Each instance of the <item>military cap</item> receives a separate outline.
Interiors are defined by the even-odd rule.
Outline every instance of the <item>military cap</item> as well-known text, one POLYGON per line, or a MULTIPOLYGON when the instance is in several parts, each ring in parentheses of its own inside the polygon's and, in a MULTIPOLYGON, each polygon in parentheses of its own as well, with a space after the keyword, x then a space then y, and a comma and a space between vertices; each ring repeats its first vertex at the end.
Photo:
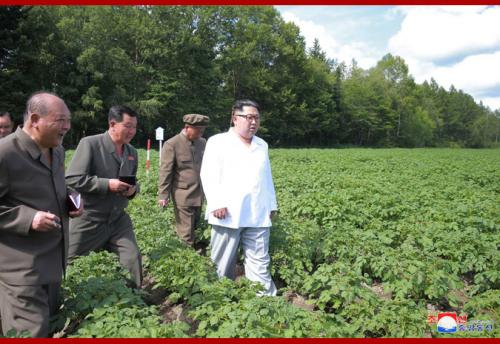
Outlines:
POLYGON ((198 114, 187 114, 183 116, 183 122, 186 124, 197 127, 201 127, 208 126, 209 121, 209 117, 204 115, 198 114))

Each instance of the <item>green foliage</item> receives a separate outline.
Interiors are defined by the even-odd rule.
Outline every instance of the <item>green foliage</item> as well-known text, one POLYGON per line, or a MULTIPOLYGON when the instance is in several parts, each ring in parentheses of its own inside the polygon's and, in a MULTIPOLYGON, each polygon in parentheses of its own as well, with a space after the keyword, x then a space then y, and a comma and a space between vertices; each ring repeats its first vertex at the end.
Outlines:
POLYGON ((74 260, 67 270, 67 275, 64 281, 63 289, 64 303, 62 309, 57 315, 56 324, 60 326, 68 320, 77 321, 95 309, 107 305, 111 305, 119 301, 131 304, 137 304, 142 302, 141 297, 132 290, 126 287, 124 277, 125 272, 119 265, 115 256, 103 251, 99 253, 92 253, 87 256, 78 258, 74 260))
MULTIPOLYGON (((351 336, 423 336, 428 330, 425 323, 426 305, 434 305, 437 309, 462 310, 474 316, 473 303, 468 303, 469 298, 492 292, 492 301, 498 288, 498 212, 498 150, 351 150, 275 150, 271 152, 274 179, 280 206, 280 218, 273 228, 271 242, 274 274, 290 288, 308 297, 318 308, 343 317, 351 336)), ((497 311, 488 314, 493 322, 497 319, 497 311)), ((498 305, 493 303, 488 307, 498 309, 498 305)), ((487 337, 494 334, 483 332, 487 337)))
POLYGON ((12 329, 8 331, 7 332, 5 335, 0 335, 0 338, 32 338, 32 337, 30 332, 26 330, 19 332, 18 332, 14 329, 12 329))
POLYGON ((155 306, 147 306, 141 297, 143 292, 127 287, 123 268, 119 266, 117 257, 104 251, 76 259, 69 267, 63 287, 64 300, 62 308, 52 321, 53 330, 79 327, 71 336, 84 337, 155 337, 169 336, 184 337, 189 326, 184 323, 161 324, 161 319, 155 306))
POLYGON ((426 321, 427 313, 424 307, 410 300, 381 300, 374 298, 365 299, 349 304, 340 313, 347 317, 351 323, 350 328, 353 332, 353 336, 364 337, 423 337, 425 332, 428 330, 426 321))
POLYGON ((147 338, 170 337, 187 337, 185 333, 189 328, 188 324, 181 322, 174 322, 166 324, 160 324, 160 320, 157 308, 153 306, 135 306, 123 308, 118 304, 116 305, 103 307, 95 310, 86 316, 85 319, 73 337, 112 338, 147 338))
POLYGON ((361 275, 359 271, 352 269, 352 267, 340 262, 331 264, 321 264, 315 272, 304 280, 302 286, 299 290, 302 294, 309 295, 320 309, 326 309, 333 312, 345 307, 358 299, 362 299, 372 297, 371 292, 361 286, 369 282, 367 278, 361 275))
POLYGON ((162 256, 151 268, 151 273, 153 274, 158 285, 169 290, 173 290, 184 299, 188 300, 196 294, 200 293, 204 285, 217 279, 214 268, 210 261, 207 257, 203 257, 199 255, 193 250, 188 250, 184 248, 180 248, 171 251, 166 255, 162 256))
MULTIPOLYGON (((68 335, 91 337, 154 337, 158 336, 179 337, 446 337, 427 324, 428 309, 467 313, 470 320, 485 320, 494 323, 493 331, 456 333, 455 337, 485 336, 498 337, 497 323, 499 306, 498 281, 499 204, 498 195, 500 188, 498 150, 414 149, 276 150, 270 150, 273 173, 280 212, 271 232, 272 275, 281 292, 298 293, 306 299, 304 308, 299 307, 284 294, 273 298, 255 296, 262 287, 243 278, 235 282, 217 278, 209 257, 198 254, 179 240, 175 233, 172 207, 162 210, 156 205, 157 152, 153 152, 150 175, 140 168, 138 174, 142 193, 131 202, 129 207, 148 277, 168 298, 168 304, 181 304, 190 321, 164 324, 156 306, 147 305, 143 300, 144 293, 126 288, 126 275, 114 256, 104 253, 94 254, 74 260, 64 283, 65 303, 57 319, 58 328, 66 325, 68 335)), ((207 244, 209 226, 203 222, 197 232, 198 240, 207 244)), ((140 161, 144 163, 145 151, 140 149, 140 161)))
POLYGON ((498 319, 498 313, 500 309, 500 290, 496 289, 494 290, 489 290, 481 294, 476 295, 467 302, 464 306, 464 311, 472 316, 487 315, 491 316, 495 319, 498 319))
MULTIPOLYGON (((343 321, 319 311, 312 312, 303 310, 289 304, 283 298, 255 297, 262 287, 243 278, 236 283, 227 279, 217 279, 215 268, 208 257, 199 255, 179 241, 175 234, 174 225, 170 207, 165 212, 153 206, 156 202, 156 183, 157 167, 153 163, 149 177, 141 169, 139 173, 142 195, 133 201, 130 206, 130 213, 134 221, 139 244, 147 262, 148 273, 155 282, 155 287, 165 289, 171 302, 181 303, 189 309, 188 314, 198 322, 193 335, 204 337, 299 337, 310 336, 323 337, 345 335, 340 325, 343 321), (148 189, 152 192, 143 192, 148 189)), ((200 230, 207 232, 208 226, 202 224, 200 230)), ((155 152, 152 159, 156 158, 155 152)))
POLYGON ((344 145, 421 147, 425 146, 466 147, 488 147, 497 145, 500 129, 500 113, 476 103, 471 96, 451 86, 448 91, 441 87, 433 79, 420 85, 415 83, 406 63, 401 57, 386 54, 372 69, 363 70, 353 61, 335 61, 327 59, 318 42, 308 51, 296 24, 285 22, 276 9, 270 6, 3 6, 0 11, 0 82, 3 91, 0 95, 0 108, 9 110, 19 124, 26 99, 31 92, 43 89, 58 93, 67 103, 73 114, 72 127, 65 140, 67 145, 74 147, 82 137, 102 131, 107 125, 107 112, 110 106, 120 103, 130 105, 140 113, 136 143, 144 147, 158 125, 164 127, 168 138, 181 129, 183 114, 195 112, 211 115, 211 125, 206 129, 209 135, 226 130, 229 124, 229 108, 236 98, 254 98, 263 108, 260 135, 275 146, 321 146, 344 145))
POLYGON ((309 312, 293 306, 282 298, 268 297, 256 297, 256 292, 259 288, 250 284, 248 280, 242 279, 237 284, 227 279, 222 279, 211 285, 206 285, 203 289, 203 296, 191 304, 196 307, 191 313, 195 319, 200 321, 195 335, 204 337, 323 337, 340 336, 344 334, 340 323, 336 323, 334 318, 327 316, 320 312, 309 312))

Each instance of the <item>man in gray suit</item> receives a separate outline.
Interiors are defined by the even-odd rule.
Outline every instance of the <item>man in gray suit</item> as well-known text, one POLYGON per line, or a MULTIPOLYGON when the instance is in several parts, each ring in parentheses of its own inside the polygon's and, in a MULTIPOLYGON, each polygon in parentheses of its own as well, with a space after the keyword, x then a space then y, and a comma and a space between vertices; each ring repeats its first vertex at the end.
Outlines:
POLYGON ((68 244, 68 216, 80 216, 83 209, 69 212, 66 201, 68 196, 64 178, 64 150, 61 145, 64 136, 70 128, 70 112, 63 100, 51 93, 41 92, 32 95, 27 102, 24 118, 24 126, 0 141, 0 307, 3 335, 12 330, 19 332, 28 331, 33 337, 47 337, 49 333, 49 318, 57 311, 61 280, 66 264, 68 244))
POLYGON ((81 217, 70 221, 69 259, 88 254, 91 251, 103 249, 117 254, 122 265, 130 271, 135 287, 140 288, 142 281, 141 257, 133 229, 133 225, 129 215, 125 212, 129 199, 133 198, 138 192, 138 185, 134 182, 138 166, 138 155, 136 150, 130 143, 136 133, 137 121, 137 112, 125 106, 112 106, 108 115, 109 130, 105 133, 83 138, 80 142, 74 154, 66 174, 66 183, 81 193, 82 197, 85 202, 85 211, 81 217))
POLYGON ((203 191, 201 186, 200 175, 201 164, 205 147, 206 141, 202 136, 205 129, 209 122, 209 117, 197 114, 188 114, 183 117, 184 127, 181 132, 167 141, 163 147, 161 163, 159 171, 159 202, 160 207, 166 207, 171 199, 173 199, 176 222, 176 231, 179 237, 193 248, 196 240, 194 232, 200 218, 203 199, 203 191))

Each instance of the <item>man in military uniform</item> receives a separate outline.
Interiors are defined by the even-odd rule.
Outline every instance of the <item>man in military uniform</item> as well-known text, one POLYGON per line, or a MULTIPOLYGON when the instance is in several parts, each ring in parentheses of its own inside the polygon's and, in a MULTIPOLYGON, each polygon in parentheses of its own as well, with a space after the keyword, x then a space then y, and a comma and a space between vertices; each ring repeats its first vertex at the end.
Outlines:
POLYGON ((32 337, 47 337, 49 333, 49 317, 57 311, 61 280, 66 264, 68 244, 68 216, 80 216, 83 209, 69 212, 67 205, 67 191, 64 178, 64 150, 61 145, 64 135, 70 130, 70 112, 63 100, 51 93, 41 92, 32 95, 27 102, 24 117, 24 126, 0 141, 0 309, 3 335, 12 330, 19 333, 27 330, 32 337))
POLYGON ((190 246, 194 248, 195 240, 194 231, 200 219, 203 194, 200 179, 200 169, 206 142, 202 135, 209 122, 209 117, 197 114, 188 114, 183 117, 184 127, 181 132, 167 141, 163 146, 161 163, 159 173, 159 203, 160 207, 166 207, 171 199, 173 200, 176 223, 176 231, 179 237, 190 246))
POLYGON ((133 198, 138 192, 138 185, 129 179, 134 179, 137 171, 138 163, 137 151, 130 143, 136 133, 137 121, 137 112, 125 106, 113 106, 110 110, 108 116, 109 130, 102 134, 86 137, 81 140, 74 154, 66 174, 66 184, 80 192, 85 203, 85 211, 81 217, 70 221, 69 259, 87 254, 91 251, 103 249, 117 254, 122 265, 130 271, 134 283, 137 288, 141 287, 142 277, 141 256, 137 245, 132 222, 125 210, 128 204, 128 200, 133 198))

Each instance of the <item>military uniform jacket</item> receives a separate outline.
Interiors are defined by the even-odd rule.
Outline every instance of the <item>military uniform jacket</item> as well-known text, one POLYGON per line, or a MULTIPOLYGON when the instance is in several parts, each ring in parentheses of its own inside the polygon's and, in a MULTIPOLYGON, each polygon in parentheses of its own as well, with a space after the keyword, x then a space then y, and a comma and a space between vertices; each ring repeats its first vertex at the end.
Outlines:
POLYGON ((108 132, 105 133, 86 137, 80 141, 69 166, 66 172, 66 181, 67 185, 80 192, 84 201, 84 211, 83 215, 75 220, 85 220, 95 222, 106 222, 111 223, 120 217, 128 205, 128 199, 120 194, 109 191, 109 179, 115 179, 120 176, 131 175, 136 175, 138 164, 138 157, 136 149, 131 144, 125 144, 122 157, 118 156, 115 151, 115 146, 108 132))
POLYGON ((162 156, 159 174, 159 199, 168 199, 172 198, 177 206, 201 206, 203 201, 203 192, 199 175, 204 151, 205 150, 206 140, 201 138, 192 142, 182 132, 166 141, 162 149, 162 156))
POLYGON ((68 244, 68 224, 67 193, 64 177, 64 150, 61 146, 51 149, 52 159, 52 167, 45 158, 36 143, 19 127, 14 134, 8 136, 0 141, 0 280, 10 285, 39 285, 57 282, 61 280, 66 261, 68 244), (50 211, 61 219, 61 229, 47 232, 32 231, 31 224, 37 211, 50 211))

